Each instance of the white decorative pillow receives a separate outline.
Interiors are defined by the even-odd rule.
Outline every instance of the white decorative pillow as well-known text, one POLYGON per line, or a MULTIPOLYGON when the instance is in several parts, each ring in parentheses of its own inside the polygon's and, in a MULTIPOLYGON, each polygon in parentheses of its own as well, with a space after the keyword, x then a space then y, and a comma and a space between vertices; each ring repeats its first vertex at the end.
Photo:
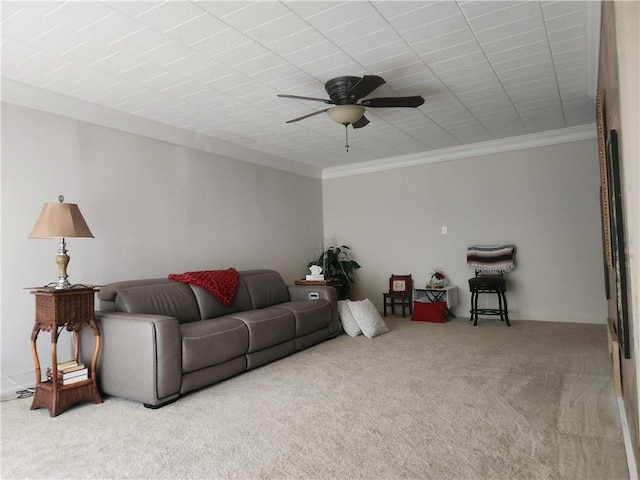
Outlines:
POLYGON ((369 299, 358 301, 352 301, 347 304, 356 322, 364 335, 369 338, 373 338, 389 331, 388 327, 373 304, 369 299))
POLYGON ((338 311, 342 326, 346 334, 352 337, 355 337, 361 334, 362 332, 360 328, 354 318, 348 305, 351 302, 348 300, 339 300, 338 303, 338 311))

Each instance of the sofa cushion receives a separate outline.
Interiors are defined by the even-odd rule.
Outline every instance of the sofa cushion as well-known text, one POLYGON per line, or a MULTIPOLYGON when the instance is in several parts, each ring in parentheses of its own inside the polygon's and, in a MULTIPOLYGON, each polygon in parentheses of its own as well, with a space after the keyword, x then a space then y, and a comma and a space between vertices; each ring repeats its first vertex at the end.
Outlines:
POLYGON ((248 348, 249 336, 245 323, 235 318, 221 317, 214 319, 188 323, 181 325, 180 331, 182 340, 182 371, 185 373, 216 365, 245 354, 248 348))
POLYGON ((203 319, 209 319, 218 317, 241 311, 251 310, 251 301, 246 286, 241 279, 233 301, 230 307, 226 307, 213 295, 205 289, 195 285, 191 285, 203 319))
POLYGON ((194 295, 189 285, 178 282, 170 281, 171 283, 151 285, 141 285, 118 289, 115 304, 116 310, 124 312, 164 315, 174 317, 181 323, 201 320, 200 312, 194 295))
POLYGON ((109 311, 116 310, 115 302, 119 290, 122 289, 145 285, 146 286, 172 284, 174 282, 165 277, 165 278, 146 279, 138 280, 130 280, 114 282, 100 287, 97 294, 101 311, 109 311))
POLYGON ((229 316, 243 321, 247 326, 249 333, 249 345, 248 352, 255 352, 275 345, 293 339, 295 331, 295 319, 293 313, 289 310, 277 307, 271 307, 262 309, 235 313, 229 316))
POLYGON ((283 308, 293 312, 295 319, 295 337, 300 337, 327 327, 330 323, 331 319, 331 307, 328 301, 323 299, 312 300, 288 302, 278 305, 279 308, 283 308))
POLYGON ((242 280, 243 280, 247 288, 251 302, 252 309, 259 309, 290 301, 289 291, 284 281, 278 272, 271 270, 251 270, 239 272, 242 280))

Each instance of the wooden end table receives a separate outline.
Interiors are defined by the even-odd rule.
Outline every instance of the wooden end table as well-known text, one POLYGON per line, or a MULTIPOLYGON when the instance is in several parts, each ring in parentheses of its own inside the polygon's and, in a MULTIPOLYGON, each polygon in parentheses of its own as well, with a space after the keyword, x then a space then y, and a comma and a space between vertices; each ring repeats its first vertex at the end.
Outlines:
POLYGON ((55 417, 72 405, 81 402, 103 403, 97 387, 96 368, 101 342, 100 332, 94 318, 94 294, 98 289, 91 287, 64 289, 39 289, 30 292, 36 296, 36 318, 31 337, 31 350, 35 366, 36 381, 34 398, 31 410, 47 406, 51 417, 55 417), (95 336, 95 346, 87 379, 67 385, 58 385, 57 356, 57 340, 63 329, 74 333, 74 360, 78 362, 80 350, 80 331, 86 327, 91 327, 95 336), (51 332, 51 380, 42 381, 41 370, 36 344, 39 331, 51 332))
POLYGON ((303 279, 295 281, 295 285, 308 286, 330 286, 339 287, 340 283, 339 279, 335 278, 327 278, 323 280, 309 280, 303 279))
POLYGON ((456 286, 450 285, 445 286, 437 286, 432 287, 428 286, 424 288, 414 288, 415 295, 415 299, 419 301, 434 302, 446 302, 447 306, 446 313, 448 318, 453 318, 454 316, 451 310, 454 306, 458 305, 458 290, 456 286))

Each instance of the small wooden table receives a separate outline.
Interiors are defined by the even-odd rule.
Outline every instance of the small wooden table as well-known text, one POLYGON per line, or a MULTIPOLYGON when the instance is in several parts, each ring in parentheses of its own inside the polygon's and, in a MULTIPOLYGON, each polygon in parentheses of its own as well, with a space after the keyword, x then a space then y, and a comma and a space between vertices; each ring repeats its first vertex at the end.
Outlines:
POLYGON ((94 296, 96 289, 92 287, 80 287, 82 288, 58 289, 47 288, 31 291, 36 297, 36 318, 31 337, 31 350, 35 366, 36 381, 35 394, 31 410, 47 406, 51 417, 55 417, 75 403, 84 402, 103 403, 97 387, 96 372, 97 361, 100 348, 100 332, 94 318, 94 296), (74 360, 78 362, 80 350, 80 331, 86 327, 91 327, 95 336, 95 345, 88 378, 78 382, 66 385, 58 385, 57 356, 57 340, 63 329, 74 333, 74 360), (40 331, 51 332, 51 380, 43 381, 36 343, 40 331))
POLYGON ((307 280, 303 279, 295 281, 295 285, 310 286, 332 286, 336 287, 340 285, 339 279, 335 278, 327 278, 323 280, 307 280))
POLYGON ((450 285, 446 285, 448 286, 436 287, 414 288, 416 302, 417 301, 430 302, 447 302, 447 308, 446 313, 448 317, 454 317, 451 309, 458 304, 458 290, 456 286, 450 285))

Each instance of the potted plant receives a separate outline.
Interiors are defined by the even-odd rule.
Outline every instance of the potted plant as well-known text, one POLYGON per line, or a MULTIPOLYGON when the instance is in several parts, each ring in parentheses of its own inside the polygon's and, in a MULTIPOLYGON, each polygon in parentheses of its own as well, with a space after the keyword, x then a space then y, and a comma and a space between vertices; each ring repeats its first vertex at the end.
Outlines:
POLYGON ((356 261, 350 258, 349 253, 351 249, 345 245, 339 246, 332 246, 319 253, 316 258, 309 262, 308 268, 314 265, 322 267, 325 279, 332 278, 338 279, 339 283, 336 287, 338 291, 338 295, 340 299, 350 298, 351 291, 352 287, 355 282, 355 271, 361 267, 356 261))

